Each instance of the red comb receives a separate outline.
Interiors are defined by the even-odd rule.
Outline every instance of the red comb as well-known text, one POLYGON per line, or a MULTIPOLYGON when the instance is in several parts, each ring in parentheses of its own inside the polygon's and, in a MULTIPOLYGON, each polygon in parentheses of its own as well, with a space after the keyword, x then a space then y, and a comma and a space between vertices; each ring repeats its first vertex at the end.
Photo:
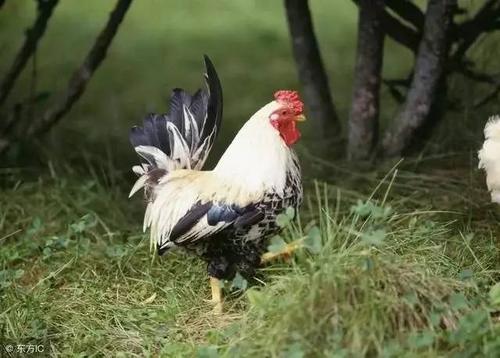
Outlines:
POLYGON ((274 93, 275 101, 281 102, 287 105, 294 111, 295 115, 299 115, 302 114, 304 106, 297 91, 285 90, 280 90, 274 93))

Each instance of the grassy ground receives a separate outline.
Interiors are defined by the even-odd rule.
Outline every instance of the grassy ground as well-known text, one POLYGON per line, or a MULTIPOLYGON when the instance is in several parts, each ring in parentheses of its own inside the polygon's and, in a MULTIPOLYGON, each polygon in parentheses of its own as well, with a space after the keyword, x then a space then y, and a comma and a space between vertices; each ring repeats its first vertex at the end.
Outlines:
POLYGON ((286 241, 306 237, 310 249, 303 249, 289 262, 273 264, 262 270, 262 283, 241 292, 242 282, 228 284, 224 315, 214 316, 205 300, 210 296, 204 266, 197 260, 178 252, 160 259, 149 254, 148 239, 140 233, 141 201, 126 201, 126 188, 120 185, 121 172, 88 168, 93 176, 52 167, 36 181, 14 179, 30 174, 4 171, 5 184, 0 196, 0 241, 0 325, 2 342, 41 343, 54 355, 144 355, 217 357, 222 356, 345 356, 378 355, 390 357, 413 356, 497 356, 500 352, 499 289, 492 290, 493 283, 499 279, 500 251, 498 247, 499 209, 488 203, 481 175, 466 169, 457 170, 455 162, 463 162, 463 158, 448 157, 451 169, 431 170, 425 162, 400 163, 398 171, 369 172, 362 175, 351 172, 342 163, 330 164, 330 173, 336 177, 335 183, 309 183, 300 223, 288 225, 282 237, 286 241))

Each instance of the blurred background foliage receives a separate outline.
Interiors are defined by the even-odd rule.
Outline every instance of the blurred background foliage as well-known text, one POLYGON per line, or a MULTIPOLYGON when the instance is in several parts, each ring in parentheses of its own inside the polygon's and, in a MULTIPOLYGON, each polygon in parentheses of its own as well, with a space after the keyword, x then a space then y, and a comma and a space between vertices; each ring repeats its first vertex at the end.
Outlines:
MULTIPOLYGON (((68 158, 80 156, 84 152, 112 151, 114 157, 127 165, 134 152, 128 148, 128 128, 140 122, 144 114, 151 111, 166 111, 170 90, 176 86, 194 91, 202 85, 202 54, 209 54, 215 63, 223 84, 225 100, 224 127, 212 157, 216 158, 227 145, 244 121, 259 108, 270 100, 273 92, 282 88, 299 88, 282 3, 278 1, 255 0, 181 1, 146 0, 133 3, 109 50, 107 57, 90 82, 83 96, 67 116, 49 136, 47 153, 68 158)), ((49 102, 63 91, 70 76, 90 47, 101 29, 114 5, 112 1, 89 0, 80 2, 63 1, 57 6, 36 54, 37 75, 36 86, 39 92, 47 92, 51 95, 45 101, 49 102)), ((349 1, 312 0, 310 5, 318 38, 341 119, 346 119, 349 110, 356 44, 357 8, 349 1)), ((4 73, 23 39, 25 29, 31 25, 36 14, 36 4, 32 1, 7 1, 0 13, 0 73, 4 73)), ((388 40, 383 75, 391 79, 405 77, 412 66, 413 57, 407 50, 388 40)), ((29 64, 17 83, 8 103, 13 104, 27 96, 32 82, 32 72, 29 64)), ((397 105, 384 89, 382 99, 382 119, 392 117, 397 105)), ((308 125, 305 129, 305 138, 315 138, 308 125)), ((40 101, 34 111, 48 104, 40 101)))
MULTIPOLYGON (((273 91, 283 88, 300 88, 291 51, 283 5, 280 1, 250 0, 189 1, 147 0, 133 3, 109 50, 107 57, 90 82, 84 95, 50 135, 44 144, 45 156, 73 159, 85 153, 111 152, 115 161, 129 165, 134 152, 128 148, 128 128, 140 122, 145 112, 166 111, 170 90, 176 86, 194 91, 202 85, 202 54, 209 54, 216 65, 223 84, 225 100, 224 127, 211 159, 218 157, 246 119, 271 98, 273 91)), ((112 1, 89 0, 82 2, 60 1, 36 52, 36 79, 33 78, 33 59, 22 74, 6 105, 12 105, 27 98, 34 80, 37 91, 49 95, 35 105, 34 115, 64 91, 70 75, 79 64, 101 29, 114 5, 112 1)), ((344 129, 352 95, 352 84, 356 46, 357 8, 351 1, 312 0, 310 4, 316 32, 334 98, 344 129)), ((474 149, 480 138, 479 132, 488 116, 498 111, 497 100, 477 111, 471 109, 472 101, 482 93, 484 86, 455 74, 450 80, 451 98, 456 102, 435 137, 431 151, 463 149, 464 139, 474 149)), ((7 1, 0 13, 0 74, 6 71, 24 36, 24 30, 30 26, 36 14, 36 3, 32 1, 7 1)), ((406 78, 413 65, 413 54, 387 37, 382 77, 389 79, 406 78)), ((498 35, 493 33, 474 47, 472 56, 479 68, 492 73, 500 72, 498 61, 498 35)), ((381 87, 381 126, 394 117, 398 107, 385 85, 381 87)), ((305 128, 305 147, 318 137, 310 123, 305 128)), ((460 5, 469 8, 476 8, 483 4, 483 0, 461 0, 460 5)), ((14 149, 9 157, 17 162, 20 154, 14 149)), ((341 133, 333 142, 343 138, 341 133)))

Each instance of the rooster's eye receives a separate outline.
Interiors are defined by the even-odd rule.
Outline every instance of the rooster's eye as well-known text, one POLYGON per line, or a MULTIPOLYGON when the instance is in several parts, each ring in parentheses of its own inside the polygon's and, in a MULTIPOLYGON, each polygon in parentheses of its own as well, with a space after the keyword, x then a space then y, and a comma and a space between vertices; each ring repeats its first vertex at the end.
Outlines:
POLYGON ((288 112, 286 110, 282 110, 281 112, 281 116, 282 114, 283 116, 287 115, 288 112))

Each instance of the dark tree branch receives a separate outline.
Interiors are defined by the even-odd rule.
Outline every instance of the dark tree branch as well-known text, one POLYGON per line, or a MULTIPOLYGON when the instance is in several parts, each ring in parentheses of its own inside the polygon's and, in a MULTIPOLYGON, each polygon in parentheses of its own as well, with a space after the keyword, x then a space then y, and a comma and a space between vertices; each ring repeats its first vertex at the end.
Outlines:
POLYGON ((418 47, 421 39, 421 34, 409 27, 405 25, 395 17, 391 15, 387 12, 384 12, 382 20, 384 29, 388 36, 392 38, 395 41, 406 47, 410 50, 415 53, 418 51, 418 47))
MULTIPOLYGON (((412 25, 415 29, 408 27, 387 11, 384 12, 383 19, 384 29, 389 37, 412 51, 412 52, 417 53, 421 37, 422 27, 425 20, 425 16, 415 4, 408 0, 386 0, 386 6, 401 18, 412 25)), ((472 19, 461 24, 456 27, 453 32, 453 41, 459 43, 458 49, 455 52, 454 59, 459 60, 463 58, 468 49, 474 44, 482 33, 494 31, 500 29, 500 0, 488 0, 481 8, 472 19)), ((456 6, 453 11, 454 14, 465 12, 456 6)), ((354 3, 359 4, 359 0, 352 0, 354 3)))
MULTIPOLYGON (((26 35, 24 43, 18 52, 10 68, 0 84, 0 106, 3 104, 13 87, 16 80, 30 58, 36 50, 38 42, 42 37, 46 29, 49 20, 58 1, 59 0, 38 0, 38 15, 32 27, 26 31, 26 35)), ((4 1, 0 0, 0 7, 4 1)))
POLYGON ((407 90, 411 83, 411 79, 413 74, 412 74, 406 79, 382 79, 382 83, 389 89, 389 92, 396 102, 400 104, 404 103, 407 90))
POLYGON ((310 12, 307 0, 285 0, 285 6, 289 29, 292 42, 292 48, 295 60, 297 64, 299 78, 302 84, 305 102, 309 109, 310 114, 313 120, 317 122, 322 130, 328 130, 328 128, 339 128, 339 123, 337 113, 333 102, 326 72, 324 68, 314 30, 310 12))
POLYGON ((457 38, 465 37, 469 34, 477 31, 477 29, 482 27, 482 22, 484 26, 484 20, 488 21, 492 18, 496 17, 494 13, 498 10, 499 0, 487 0, 484 4, 470 20, 464 22, 457 27, 454 36, 457 38))
POLYGON ((412 83, 405 103, 401 111, 384 137, 383 146, 384 156, 399 156, 413 139, 415 132, 423 126, 429 115, 434 98, 444 71, 444 65, 446 61, 449 47, 448 40, 452 22, 452 17, 457 5, 457 0, 429 0, 424 28, 424 34, 418 51, 412 83))
MULTIPOLYGON (((500 83, 500 73, 490 74, 485 73, 474 70, 474 63, 463 58, 461 62, 456 62, 448 61, 446 68, 447 74, 456 73, 462 74, 465 77, 473 81, 496 86, 500 83)), ((401 98, 403 98, 400 89, 406 90, 410 87, 413 74, 412 72, 406 79, 383 79, 382 81, 389 89, 394 98, 397 102, 402 103, 401 98)))
POLYGON ((487 95, 482 98, 478 100, 473 104, 473 109, 477 109, 485 105, 491 101, 497 98, 500 93, 500 83, 497 83, 497 84, 487 95))
MULTIPOLYGON (((383 28, 386 34, 395 41, 402 45, 406 47, 411 51, 415 53, 418 51, 418 47, 421 39, 421 33, 404 24, 398 19, 390 14, 387 10, 382 15, 382 20, 383 28)), ((359 6, 359 0, 352 0, 355 4, 359 6)))
POLYGON ((474 81, 487 84, 494 85, 498 85, 500 82, 500 74, 488 74, 480 72, 478 72, 466 67, 462 67, 457 71, 459 72, 466 77, 474 81))
POLYGON ((405 94, 396 86, 392 85, 384 80, 383 81, 383 82, 388 88, 390 94, 397 103, 400 104, 404 103, 405 98, 405 94))
POLYGON ((403 79, 387 79, 383 80, 384 85, 385 84, 389 87, 408 87, 412 84, 411 83, 412 76, 407 77, 409 78, 403 79))
MULTIPOLYGON (((491 74, 475 71, 472 67, 474 63, 463 62, 459 63, 455 62, 447 63, 447 70, 448 74, 453 73, 457 73, 461 74, 468 79, 483 84, 492 86, 489 92, 483 97, 475 101, 472 106, 475 110, 489 103, 497 98, 500 93, 500 73, 491 74)), ((411 76, 407 79, 392 79, 388 80, 386 79, 382 80, 383 84, 387 86, 390 93, 396 102, 403 103, 405 99, 404 92, 411 86, 411 76)), ((453 108, 460 108, 457 104, 453 108)), ((448 103, 448 109, 450 109, 450 103, 448 103)))
POLYGON ((99 35, 90 51, 81 65, 73 74, 70 80, 66 91, 62 99, 51 108, 47 110, 39 121, 35 121, 28 129, 28 135, 32 135, 44 133, 59 121, 71 108, 76 101, 80 98, 93 74, 105 57, 108 49, 129 7, 133 0, 118 0, 113 11, 111 13, 108 21, 105 27, 99 35))
POLYGON ((358 40, 355 71, 354 88, 348 127, 348 159, 369 159, 377 140, 378 132, 379 102, 382 64, 383 60, 384 32, 382 25, 382 16, 384 12, 384 0, 359 0, 358 40))
MULTIPOLYGON (((1 132, 6 133, 10 130, 14 123, 19 123, 21 118, 22 106, 21 104, 14 104, 12 112, 4 114, 4 120, 1 124, 1 132)), ((0 137, 0 154, 1 156, 11 143, 7 137, 0 137)))
POLYGON ((488 0, 472 19, 463 23, 457 27, 453 38, 458 42, 458 46, 453 56, 454 60, 458 61, 462 59, 470 48, 483 33, 500 29, 500 0, 488 0))
POLYGON ((417 5, 412 2, 408 0, 386 0, 385 2, 387 6, 395 13, 404 20, 412 25, 418 32, 422 32, 424 26, 425 18, 424 14, 417 5))
POLYGON ((478 72, 468 68, 464 68, 460 71, 464 76, 474 81, 481 83, 487 84, 493 86, 487 94, 483 98, 476 100, 473 104, 473 108, 477 109, 487 104, 491 101, 497 98, 500 92, 500 74, 489 74, 478 72))

